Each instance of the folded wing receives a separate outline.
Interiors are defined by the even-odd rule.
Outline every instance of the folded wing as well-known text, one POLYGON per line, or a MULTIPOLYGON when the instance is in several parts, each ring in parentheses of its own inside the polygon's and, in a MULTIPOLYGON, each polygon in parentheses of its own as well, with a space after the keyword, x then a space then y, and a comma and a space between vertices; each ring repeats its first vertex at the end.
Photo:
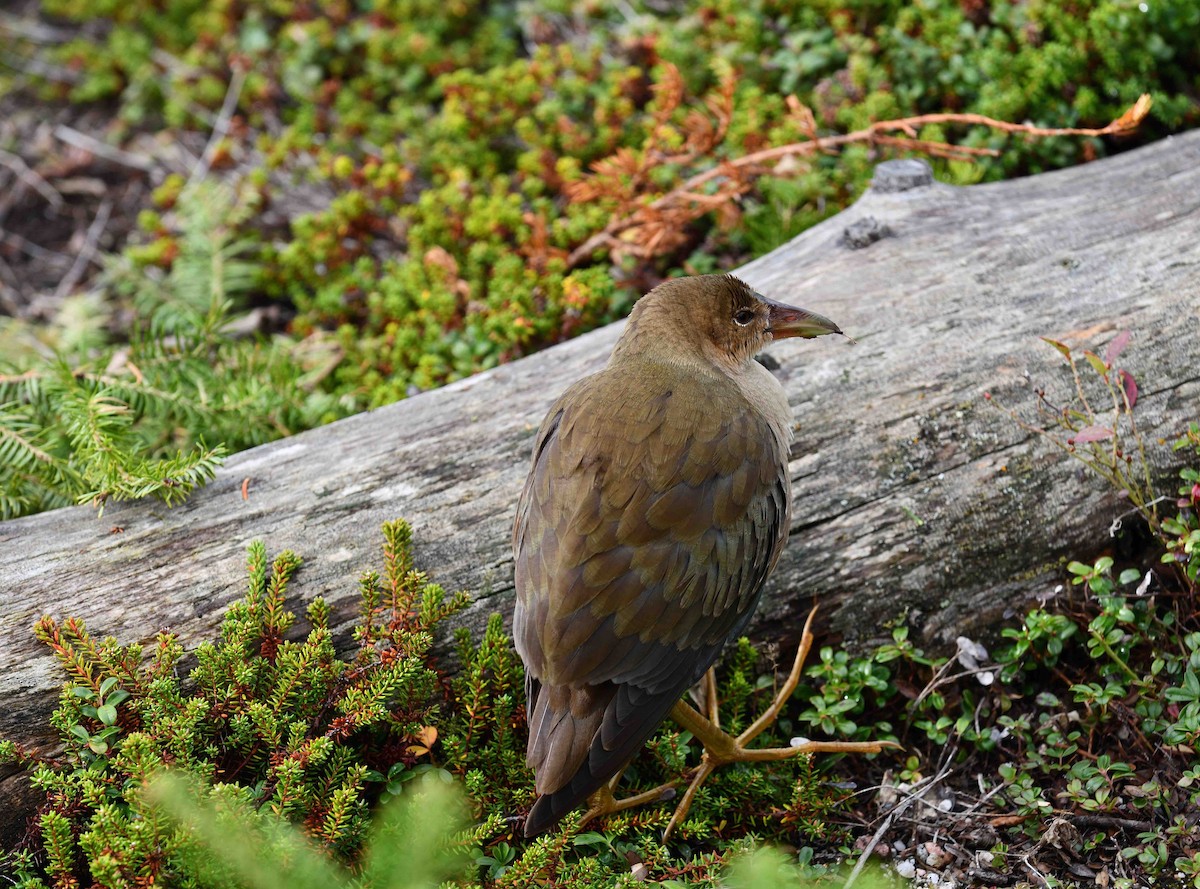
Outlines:
POLYGON ((638 751, 679 698, 714 661, 724 643, 746 624, 786 539, 790 499, 786 466, 789 431, 756 413, 731 381, 703 381, 664 367, 609 370, 578 383, 559 400, 540 429, 531 472, 519 504, 514 539, 517 600, 514 639, 527 668, 529 763, 536 773, 539 798, 527 822, 526 835, 541 833, 603 784, 638 751), (662 374, 656 397, 644 402, 630 401, 629 372, 662 374))

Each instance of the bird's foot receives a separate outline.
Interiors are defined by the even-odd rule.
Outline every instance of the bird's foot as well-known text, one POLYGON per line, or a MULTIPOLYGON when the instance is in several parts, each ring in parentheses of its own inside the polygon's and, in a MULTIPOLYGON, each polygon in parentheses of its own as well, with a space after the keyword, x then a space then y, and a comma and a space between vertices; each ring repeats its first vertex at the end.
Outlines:
POLYGON ((624 770, 622 770, 588 798, 588 808, 579 822, 581 828, 594 818, 606 816, 638 806, 668 799, 674 796, 678 781, 668 782, 646 791, 620 799, 615 798, 614 792, 624 770))
POLYGON ((664 842, 685 818, 699 789, 716 768, 732 762, 754 762, 777 761, 800 754, 824 752, 833 753, 879 753, 886 747, 899 747, 892 741, 872 742, 806 741, 782 748, 748 748, 748 744, 773 723, 797 686, 813 640, 811 626, 817 610, 814 606, 807 618, 792 669, 770 706, 743 732, 735 737, 721 730, 717 715, 718 705, 714 679, 711 669, 705 679, 704 693, 706 717, 681 699, 671 711, 671 717, 701 742, 705 750, 700 764, 693 773, 690 784, 664 832, 664 842))

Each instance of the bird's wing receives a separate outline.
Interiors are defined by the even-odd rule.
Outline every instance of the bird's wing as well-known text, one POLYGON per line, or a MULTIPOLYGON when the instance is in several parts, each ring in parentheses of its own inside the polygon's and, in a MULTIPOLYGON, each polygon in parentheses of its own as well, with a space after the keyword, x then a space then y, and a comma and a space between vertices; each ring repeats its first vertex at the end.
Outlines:
POLYGON ((529 759, 537 774, 543 814, 552 823, 621 767, 645 741, 685 689, 707 669, 726 640, 748 620, 765 579, 782 550, 788 527, 787 431, 756 412, 734 387, 703 386, 683 373, 672 379, 669 372, 652 397, 638 398, 631 380, 601 374, 574 386, 552 409, 538 436, 532 470, 520 501, 514 537, 518 602, 513 635, 528 672, 530 736, 529 759))

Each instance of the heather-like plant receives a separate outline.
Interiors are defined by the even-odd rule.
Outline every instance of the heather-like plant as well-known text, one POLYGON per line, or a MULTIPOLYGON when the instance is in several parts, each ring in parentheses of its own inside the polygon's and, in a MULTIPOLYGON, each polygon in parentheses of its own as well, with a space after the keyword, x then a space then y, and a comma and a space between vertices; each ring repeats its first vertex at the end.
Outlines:
POLYGON ((270 563, 259 541, 249 547, 247 595, 229 608, 217 641, 200 643, 186 681, 177 672, 185 651, 173 634, 160 632, 150 650, 94 639, 80 621, 41 618, 34 632, 53 651, 69 678, 51 721, 67 746, 62 758, 46 761, 8 745, 4 753, 30 768, 32 785, 46 794, 32 847, 12 853, 8 861, 23 886, 59 885, 124 886, 139 879, 169 880, 193 870, 196 843, 146 800, 142 789, 164 767, 186 774, 199 796, 234 809, 259 810, 303 825, 308 838, 331 850, 351 855, 363 842, 379 770, 395 773, 431 764, 427 740, 441 701, 437 674, 430 666, 430 649, 437 626, 466 603, 463 594, 449 596, 412 567, 408 524, 393 521, 384 525, 384 573, 366 572, 359 582, 362 606, 353 657, 343 660, 335 652, 328 625, 328 605, 318 597, 307 608, 308 633, 301 639, 284 638, 296 618, 284 606, 288 583, 300 566, 300 559, 286 550, 270 563))

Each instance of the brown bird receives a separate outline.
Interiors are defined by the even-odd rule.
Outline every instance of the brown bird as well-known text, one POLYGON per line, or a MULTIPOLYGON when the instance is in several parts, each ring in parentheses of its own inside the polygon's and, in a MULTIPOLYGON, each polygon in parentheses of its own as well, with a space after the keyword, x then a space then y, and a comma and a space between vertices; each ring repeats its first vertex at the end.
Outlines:
MULTIPOLYGON (((739 759, 777 759, 807 750, 828 749, 878 752, 880 745, 824 743, 774 751, 748 750, 743 745, 770 724, 786 696, 736 740, 718 729, 714 704, 707 719, 679 700, 711 667, 726 642, 744 629, 788 536, 791 498, 788 470, 792 415, 781 384, 753 357, 774 339, 841 333, 837 325, 820 315, 768 300, 731 275, 669 279, 638 301, 605 369, 574 384, 553 404, 537 435, 531 469, 518 505, 513 537, 517 599, 514 622, 515 645, 526 667, 529 763, 540 795, 526 820, 526 836, 542 834, 584 799, 594 795, 590 817, 659 798, 661 788, 618 803, 611 794, 620 772, 669 713, 705 745, 706 757, 667 832, 679 821, 703 779, 716 765, 739 759)), ((808 646, 803 643, 790 682, 793 689, 808 646)))

